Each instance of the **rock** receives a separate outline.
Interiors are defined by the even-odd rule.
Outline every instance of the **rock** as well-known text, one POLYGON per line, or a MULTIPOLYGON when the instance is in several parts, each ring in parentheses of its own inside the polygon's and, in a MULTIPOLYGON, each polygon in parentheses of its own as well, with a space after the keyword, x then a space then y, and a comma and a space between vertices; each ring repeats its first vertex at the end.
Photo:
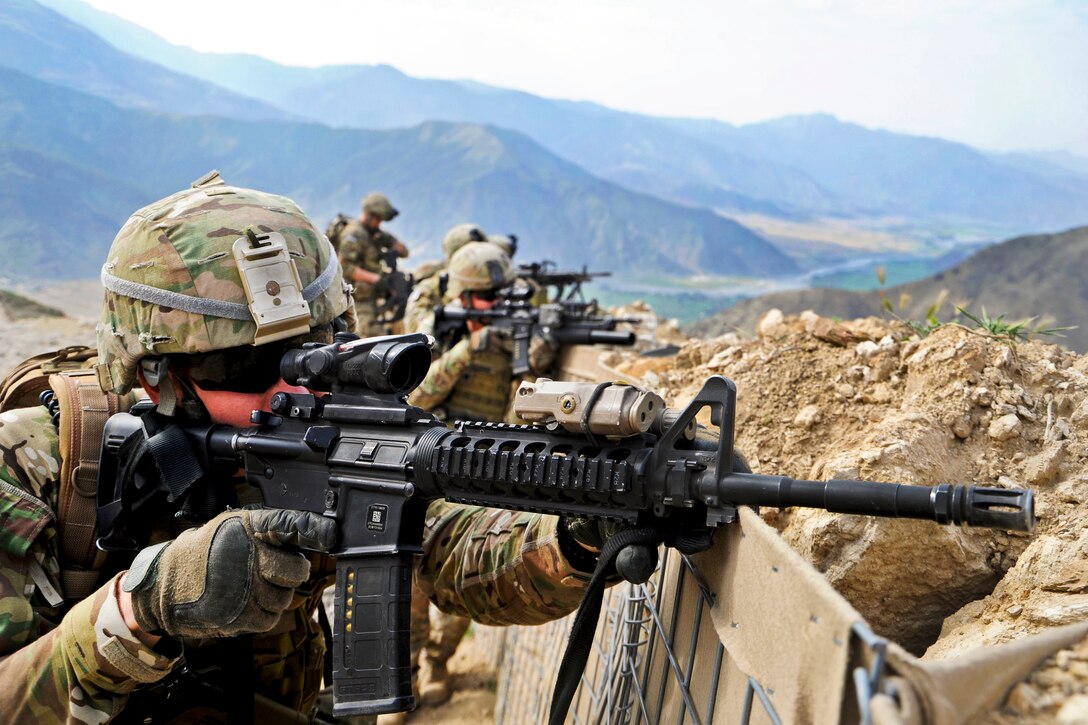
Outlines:
POLYGON ((1066 446, 1065 442, 1050 443, 1043 451, 1029 458, 1022 464, 1023 479, 1034 485, 1041 485, 1050 482, 1058 472, 1066 446))
POLYGON ((960 439, 965 439, 969 437, 973 429, 973 424, 970 415, 961 415, 952 424, 951 428, 954 435, 960 439))
POLYGON ((1081 402, 1077 408, 1075 409, 1070 418, 1073 423, 1082 424, 1088 422, 1088 396, 1081 401, 1081 402))
POLYGON ((870 338, 866 334, 849 329, 844 325, 827 318, 819 317, 806 324, 806 331, 813 336, 826 342, 844 347, 870 338))
POLYGON ((815 405, 808 405, 801 409, 793 421, 795 425, 808 429, 820 422, 821 418, 821 412, 819 406, 815 405))
POLYGON ((881 350, 880 345, 870 340, 866 340, 857 344, 855 351, 858 356, 867 359, 881 350))
POLYGON ((1057 714, 1057 721, 1062 725, 1083 725, 1088 722, 1088 695, 1080 694, 1071 697, 1062 705, 1057 714))
POLYGON ((998 441, 1004 441, 1019 436, 1022 426, 1020 419, 1013 413, 1009 413, 998 418, 990 423, 988 433, 991 438, 998 441))
POLYGON ((836 393, 842 397, 848 399, 853 398, 856 394, 856 390, 854 386, 846 383, 840 383, 835 386, 836 393))
POLYGON ((757 325, 757 333, 761 339, 774 335, 785 319, 782 311, 776 308, 772 308, 766 312, 761 316, 757 325))

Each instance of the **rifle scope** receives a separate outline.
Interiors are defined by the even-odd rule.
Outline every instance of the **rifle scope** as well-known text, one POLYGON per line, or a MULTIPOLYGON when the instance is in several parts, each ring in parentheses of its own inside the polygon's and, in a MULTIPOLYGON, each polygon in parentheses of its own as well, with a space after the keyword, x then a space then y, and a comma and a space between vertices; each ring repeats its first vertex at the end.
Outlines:
POLYGON ((416 388, 425 378, 430 366, 432 337, 421 334, 376 337, 361 339, 338 332, 336 342, 326 345, 310 342, 301 349, 287 351, 281 359, 280 372, 287 383, 319 390, 340 390, 346 388, 363 388, 379 394, 405 395, 416 388))

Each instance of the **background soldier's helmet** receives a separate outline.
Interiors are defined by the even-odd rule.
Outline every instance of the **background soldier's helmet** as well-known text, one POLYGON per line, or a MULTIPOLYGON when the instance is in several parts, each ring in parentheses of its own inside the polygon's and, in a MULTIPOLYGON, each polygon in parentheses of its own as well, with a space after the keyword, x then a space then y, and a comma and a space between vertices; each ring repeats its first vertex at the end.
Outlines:
POLYGON ((468 244, 455 253, 449 263, 447 294, 451 299, 458 297, 464 292, 493 290, 504 287, 513 282, 516 277, 509 258, 498 246, 491 244, 468 244))
POLYGON ((487 236, 487 241, 500 247, 511 258, 516 254, 517 246, 517 236, 513 234, 506 235, 498 234, 491 234, 487 236))
POLYGON ((449 262, 457 251, 471 242, 487 241, 487 236, 476 224, 465 223, 452 227, 447 233, 443 241, 443 250, 446 261, 449 262))
POLYGON ((193 354, 272 342, 323 329, 346 309, 348 301, 338 260, 327 239, 290 198, 226 185, 214 171, 187 188, 135 212, 116 235, 101 273, 105 296, 101 321, 97 328, 100 363, 96 368, 101 388, 123 394, 134 386, 138 362, 145 357, 174 353, 193 354))
POLYGON ((361 204, 363 211, 384 221, 391 221, 399 214, 398 210, 394 208, 387 197, 379 193, 370 193, 363 198, 361 204))

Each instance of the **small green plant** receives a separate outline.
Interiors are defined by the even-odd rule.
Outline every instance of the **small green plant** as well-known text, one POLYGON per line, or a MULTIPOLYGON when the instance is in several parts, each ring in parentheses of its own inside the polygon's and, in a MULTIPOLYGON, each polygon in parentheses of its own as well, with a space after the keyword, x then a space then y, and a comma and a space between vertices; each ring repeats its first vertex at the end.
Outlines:
MULTIPOLYGON (((885 312, 906 325, 920 338, 925 338, 939 328, 947 324, 958 324, 971 331, 1011 342, 1026 341, 1038 336, 1064 337, 1063 333, 1077 328, 1075 326, 1055 327, 1032 326, 1039 316, 1035 316, 1017 321, 1008 321, 1003 314, 991 318, 984 306, 979 316, 972 314, 964 306, 956 305, 956 316, 954 320, 942 321, 937 314, 948 298, 947 290, 942 290, 935 301, 927 308, 924 316, 921 320, 907 319, 898 314, 895 306, 885 292, 884 287, 886 275, 884 267, 877 267, 875 271, 880 285, 879 294, 881 305, 885 312), (975 326, 969 327, 960 321, 964 318, 975 326)), ((910 303, 910 296, 905 292, 900 295, 899 310, 904 310, 910 303)))
POLYGON ((983 306, 980 316, 975 316, 962 307, 957 306, 957 312, 975 324, 977 330, 981 330, 996 338, 1002 338, 1012 341, 1026 341, 1035 336, 1048 336, 1065 337, 1062 333, 1077 328, 1073 326, 1044 328, 1040 324, 1032 328, 1032 323, 1039 317, 1035 316, 1014 322, 1005 320, 1005 315, 999 315, 991 318, 983 306))
MULTIPOLYGON (((928 307, 922 320, 905 319, 895 311, 895 306, 884 290, 886 279, 886 269, 882 266, 878 266, 875 271, 879 284, 879 295, 883 309, 897 320, 907 325, 918 337, 925 338, 944 323, 938 317, 938 313, 947 298, 947 291, 942 291, 935 302, 928 307)), ((903 310, 912 302, 909 293, 901 292, 899 300, 899 309, 903 310)))

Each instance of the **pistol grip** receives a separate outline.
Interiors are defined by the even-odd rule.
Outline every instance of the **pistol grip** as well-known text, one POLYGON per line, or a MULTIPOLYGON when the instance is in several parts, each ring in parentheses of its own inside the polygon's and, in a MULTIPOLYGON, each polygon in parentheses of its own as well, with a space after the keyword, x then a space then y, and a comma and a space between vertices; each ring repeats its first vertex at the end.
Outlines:
POLYGON ((414 709, 415 701, 412 695, 410 655, 410 604, 413 566, 411 553, 338 557, 334 602, 333 643, 333 671, 334 715, 341 716, 398 712, 414 709))

